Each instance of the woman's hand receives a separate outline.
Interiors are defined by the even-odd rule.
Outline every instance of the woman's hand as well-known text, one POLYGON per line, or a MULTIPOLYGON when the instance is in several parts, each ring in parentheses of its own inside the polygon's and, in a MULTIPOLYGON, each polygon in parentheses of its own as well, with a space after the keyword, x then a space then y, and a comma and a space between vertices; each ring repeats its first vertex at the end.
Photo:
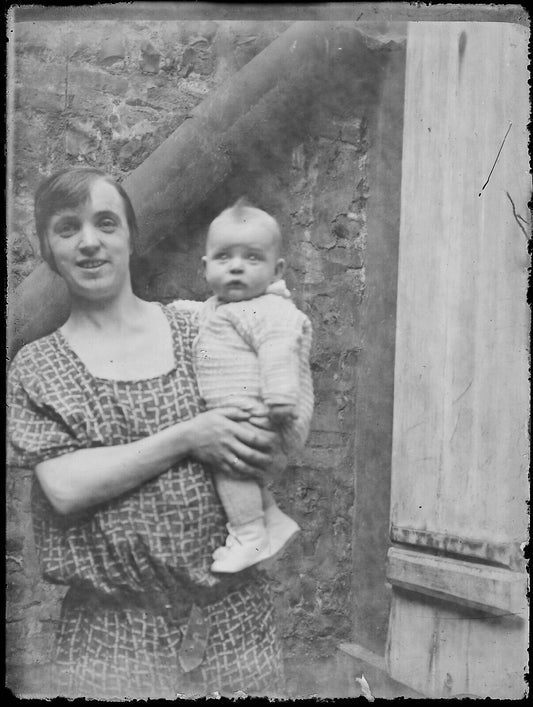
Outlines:
POLYGON ((280 439, 269 427, 268 421, 250 417, 250 413, 234 409, 204 413, 190 420, 180 422, 155 434, 127 444, 81 449, 38 463, 35 469, 41 488, 56 511, 63 515, 69 515, 108 501, 135 488, 165 471, 181 460, 192 456, 226 474, 238 478, 254 477, 265 481, 279 466, 280 439))
POLYGON ((274 431, 266 418, 251 417, 250 413, 234 408, 227 408, 202 413, 193 420, 192 456, 203 463, 213 466, 218 471, 235 478, 251 477, 262 480, 268 479, 280 465, 280 436, 274 431))

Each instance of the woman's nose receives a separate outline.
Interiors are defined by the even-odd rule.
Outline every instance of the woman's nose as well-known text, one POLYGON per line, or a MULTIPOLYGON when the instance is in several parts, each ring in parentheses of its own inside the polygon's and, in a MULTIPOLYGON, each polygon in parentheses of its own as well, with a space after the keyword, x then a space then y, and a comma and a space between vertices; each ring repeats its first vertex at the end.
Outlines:
POLYGON ((81 236, 79 244, 80 249, 84 251, 88 250, 92 251, 98 249, 100 245, 100 241, 98 233, 96 229, 90 224, 85 224, 81 230, 81 236))

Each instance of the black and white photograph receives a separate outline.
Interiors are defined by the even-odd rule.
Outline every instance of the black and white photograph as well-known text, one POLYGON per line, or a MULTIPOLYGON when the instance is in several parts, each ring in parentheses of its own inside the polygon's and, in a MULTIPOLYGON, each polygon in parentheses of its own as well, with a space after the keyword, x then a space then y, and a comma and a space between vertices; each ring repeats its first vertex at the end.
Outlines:
POLYGON ((6 276, 6 688, 16 699, 167 700, 207 698, 293 702, 303 699, 524 699, 528 693, 528 539, 531 310, 528 303, 531 241, 529 14, 520 4, 120 2, 84 5, 16 4, 7 9, 6 276))

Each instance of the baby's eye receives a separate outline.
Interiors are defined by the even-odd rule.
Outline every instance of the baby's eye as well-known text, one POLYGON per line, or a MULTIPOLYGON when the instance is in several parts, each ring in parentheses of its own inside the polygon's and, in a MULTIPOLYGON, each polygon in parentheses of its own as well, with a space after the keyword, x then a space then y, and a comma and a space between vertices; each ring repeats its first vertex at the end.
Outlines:
POLYGON ((225 261, 228 259, 228 255, 225 253, 220 253, 215 256, 217 260, 221 261, 225 261))

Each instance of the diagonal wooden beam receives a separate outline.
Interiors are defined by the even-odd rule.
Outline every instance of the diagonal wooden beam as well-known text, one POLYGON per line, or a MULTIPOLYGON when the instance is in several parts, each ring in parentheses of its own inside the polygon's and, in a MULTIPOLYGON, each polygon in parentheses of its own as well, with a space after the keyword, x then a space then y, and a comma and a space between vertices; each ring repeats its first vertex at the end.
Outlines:
MULTIPOLYGON (((379 61, 367 38, 353 22, 305 22, 295 23, 193 111, 190 117, 123 182, 136 210, 140 235, 135 247, 136 254, 144 254, 164 239, 178 237, 190 216, 235 169, 260 155, 278 157, 302 140, 307 133, 314 107, 340 89, 346 94, 355 93, 362 82, 378 86, 379 61)), ((9 302, 8 325, 11 357, 25 343, 47 334, 62 324, 68 315, 68 296, 63 281, 53 274, 46 264, 41 264, 15 291, 9 302)))

